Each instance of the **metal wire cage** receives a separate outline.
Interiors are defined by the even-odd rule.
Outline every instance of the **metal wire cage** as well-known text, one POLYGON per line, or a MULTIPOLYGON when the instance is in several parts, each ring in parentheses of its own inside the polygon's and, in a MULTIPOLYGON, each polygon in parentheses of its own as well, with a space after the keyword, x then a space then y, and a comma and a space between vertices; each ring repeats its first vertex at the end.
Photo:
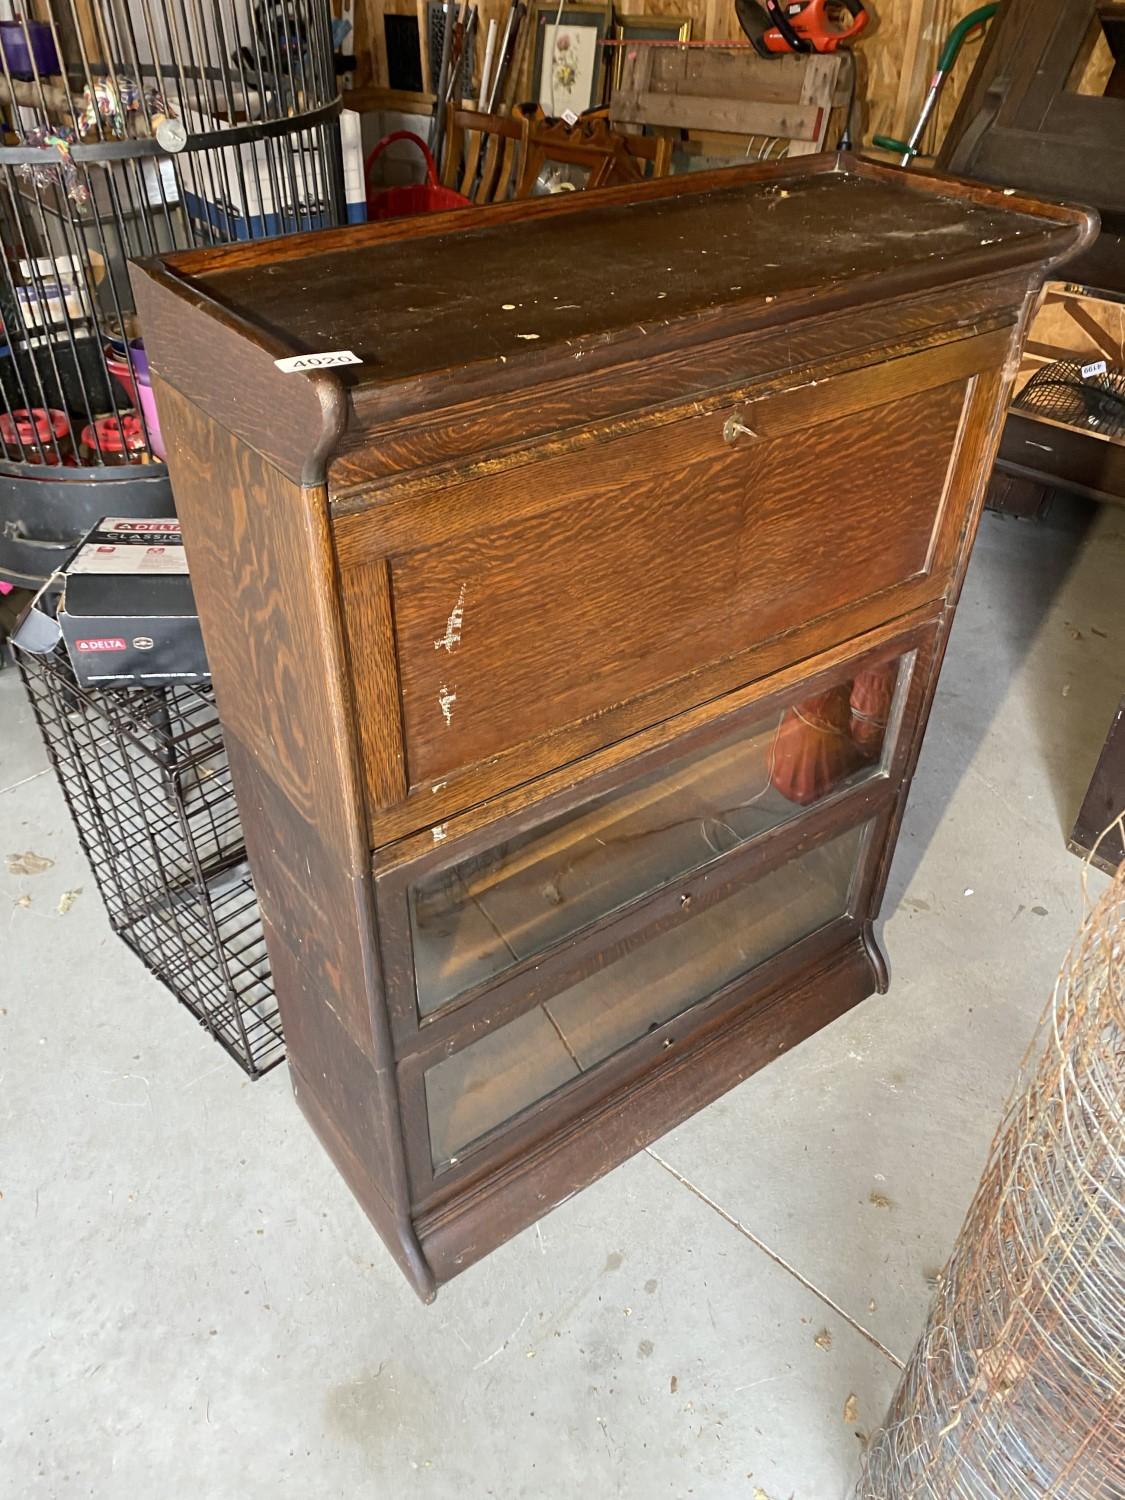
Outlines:
POLYGON ((0 228, 4 248, 0 292, 5 347, 0 349, 0 464, 8 472, 36 474, 29 466, 100 468, 158 460, 162 449, 125 262, 131 257, 334 224, 343 216, 342 168, 336 126, 339 105, 328 0, 31 0, 27 14, 11 12, 12 0, 0 2, 0 92, 5 131, 0 148, 0 228))
POLYGON ((15 652, 43 737, 114 930, 253 1078, 266 1072, 284 1058, 282 1031, 219 720, 210 687, 187 685, 86 690, 77 685, 63 647, 49 655, 15 652))
POLYGON ((1125 437, 1125 375, 1107 370, 1086 375, 1078 362, 1056 361, 1042 367, 1033 375, 1014 402, 1014 408, 1104 436, 1118 438, 1125 437))

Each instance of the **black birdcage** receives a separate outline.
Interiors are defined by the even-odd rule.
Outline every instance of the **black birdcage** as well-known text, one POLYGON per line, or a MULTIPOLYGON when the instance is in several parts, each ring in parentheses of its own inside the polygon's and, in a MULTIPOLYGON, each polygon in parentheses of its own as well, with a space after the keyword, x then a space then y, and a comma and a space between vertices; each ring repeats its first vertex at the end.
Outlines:
POLYGON ((247 861, 221 729, 210 686, 181 685, 84 689, 77 684, 63 646, 48 655, 16 652, 41 732, 114 930, 253 1078, 284 1059, 284 1045, 256 897, 247 861))
POLYGON ((158 516, 174 513, 148 369, 127 275, 128 258, 318 227, 343 218, 343 180, 336 120, 340 110, 328 0, 29 0, 28 10, 0 21, 0 112, 6 122, 0 150, 0 319, 0 576, 29 584, 48 576, 87 528, 103 514, 158 516))

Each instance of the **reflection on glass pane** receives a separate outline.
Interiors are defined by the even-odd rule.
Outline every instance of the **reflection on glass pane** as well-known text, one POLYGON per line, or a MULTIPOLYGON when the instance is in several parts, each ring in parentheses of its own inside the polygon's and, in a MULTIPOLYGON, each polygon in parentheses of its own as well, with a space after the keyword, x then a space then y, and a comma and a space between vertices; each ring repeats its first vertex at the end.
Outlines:
POLYGON ((409 901, 419 1013, 425 1016, 456 996, 632 902, 697 869, 837 791, 879 771, 900 665, 897 661, 866 670, 766 718, 745 721, 726 735, 662 766, 633 783, 431 875, 410 888, 409 901))
POLYGON ((432 1152, 435 1164, 448 1163, 460 1147, 575 1077, 580 1071, 570 1051, 542 1007, 524 1014, 426 1071, 425 1083, 432 1152))
POLYGON ((425 1076, 433 1164, 438 1169, 493 1128, 651 1030, 676 1017, 759 964, 846 913, 863 830, 855 828, 645 941, 640 941, 594 974, 430 1068, 425 1076))

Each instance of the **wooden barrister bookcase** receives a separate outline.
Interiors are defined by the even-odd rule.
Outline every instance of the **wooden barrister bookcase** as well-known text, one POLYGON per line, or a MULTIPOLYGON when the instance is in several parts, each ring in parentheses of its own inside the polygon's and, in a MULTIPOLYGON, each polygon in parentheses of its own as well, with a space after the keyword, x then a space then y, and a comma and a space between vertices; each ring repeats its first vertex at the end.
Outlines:
POLYGON ((830 156, 179 255, 135 266, 135 288, 284 1021, 294 1088, 310 1122, 422 1297, 605 1171, 887 981, 872 930, 1034 291, 1046 271, 1091 239, 1097 220, 1086 212, 830 156), (276 360, 348 350, 357 364, 285 373, 276 360))

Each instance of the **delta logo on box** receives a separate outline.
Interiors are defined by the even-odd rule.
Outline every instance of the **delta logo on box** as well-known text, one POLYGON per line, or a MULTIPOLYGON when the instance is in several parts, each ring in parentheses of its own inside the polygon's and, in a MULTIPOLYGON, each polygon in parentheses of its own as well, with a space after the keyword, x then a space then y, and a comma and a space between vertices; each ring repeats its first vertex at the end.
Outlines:
POLYGON ((162 534, 180 536, 181 526, 178 520, 159 521, 155 520, 147 520, 139 521, 123 519, 103 521, 102 526, 115 533, 134 534, 162 534))
POLYGON ((79 652, 86 654, 93 653, 123 651, 127 649, 127 641, 122 637, 110 637, 108 638, 80 638, 75 641, 75 645, 79 652))

